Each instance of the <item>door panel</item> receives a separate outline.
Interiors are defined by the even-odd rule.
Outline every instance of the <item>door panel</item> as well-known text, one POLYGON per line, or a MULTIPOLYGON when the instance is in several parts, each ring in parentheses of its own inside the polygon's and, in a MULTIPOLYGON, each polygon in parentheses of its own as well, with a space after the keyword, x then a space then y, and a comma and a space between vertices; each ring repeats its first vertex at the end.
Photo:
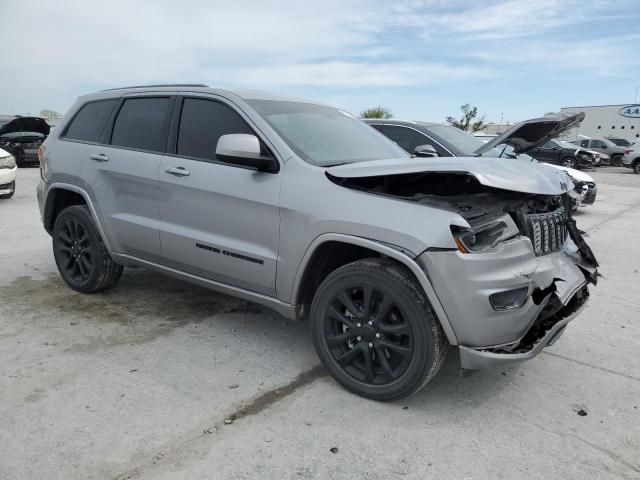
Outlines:
POLYGON ((169 123, 173 99, 168 96, 144 96, 136 95, 123 99, 102 139, 102 144, 95 145, 88 149, 88 157, 85 161, 83 176, 86 180, 105 231, 109 236, 109 243, 114 252, 128 254, 154 261, 161 260, 159 233, 159 205, 160 193, 158 179, 160 164, 166 148, 169 123))
POLYGON ((243 116, 229 104, 208 98, 188 97, 180 100, 172 124, 171 142, 173 154, 163 157, 159 178, 163 196, 160 202, 160 233, 162 253, 165 263, 182 270, 218 281, 275 297, 275 281, 280 222, 279 199, 281 175, 255 171, 219 162, 214 154, 219 136, 236 133, 256 134, 243 116))
POLYGON ((275 278, 279 231, 279 195, 281 175, 258 172, 241 168, 189 159, 167 156, 162 161, 159 178, 163 196, 160 202, 160 234, 164 262, 179 269, 225 283, 268 295, 275 295, 275 278), (181 168, 189 172, 189 176, 176 176, 166 172, 167 168, 181 168))
POLYGON ((82 176, 90 187, 95 207, 103 223, 104 231, 108 232, 110 246, 117 253, 125 253, 151 260, 158 260, 160 256, 159 229, 159 204, 160 194, 158 182, 158 176, 162 155, 158 154, 115 148, 107 146, 94 146, 89 149, 89 157, 85 162, 82 176), (91 156, 103 155, 108 161, 94 160, 91 156))

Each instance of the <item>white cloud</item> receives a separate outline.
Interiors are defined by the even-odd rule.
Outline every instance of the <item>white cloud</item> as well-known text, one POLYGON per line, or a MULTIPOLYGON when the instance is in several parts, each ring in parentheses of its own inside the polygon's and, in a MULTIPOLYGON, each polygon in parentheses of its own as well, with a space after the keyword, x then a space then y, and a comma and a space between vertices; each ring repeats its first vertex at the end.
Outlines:
POLYGON ((448 85, 460 81, 517 74, 531 69, 544 70, 563 57, 572 67, 592 69, 594 74, 607 75, 606 69, 597 67, 593 54, 629 53, 628 48, 613 41, 569 43, 557 36, 562 31, 632 9, 636 0, 486 0, 480 3, 457 0, 325 0, 318 2, 291 0, 186 1, 179 3, 166 0, 42 1, 0 0, 0 17, 5 18, 0 53, 4 67, 0 80, 0 114, 12 108, 21 113, 46 107, 64 110, 77 95, 101 88, 142 83, 175 82, 203 82, 217 85, 275 89, 312 86, 329 89, 384 88, 406 88, 427 85, 448 85))

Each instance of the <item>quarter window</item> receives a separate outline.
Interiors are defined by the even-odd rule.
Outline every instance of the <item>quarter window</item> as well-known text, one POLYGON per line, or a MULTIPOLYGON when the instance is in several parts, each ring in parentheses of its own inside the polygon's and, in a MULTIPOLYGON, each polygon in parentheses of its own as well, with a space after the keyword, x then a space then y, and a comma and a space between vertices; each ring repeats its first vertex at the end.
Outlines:
POLYGON ((178 135, 177 148, 177 154, 185 156, 209 160, 215 159, 215 153, 218 140, 221 135, 242 133, 247 134, 255 134, 238 113, 228 106, 216 101, 201 99, 185 98, 183 104, 178 135))
POLYGON ((97 142, 99 141, 108 119, 118 100, 108 100, 92 102, 85 104, 78 112, 73 119, 66 131, 64 138, 92 142, 97 142))
POLYGON ((127 99, 122 106, 115 121, 111 141, 111 145, 136 149, 160 152, 164 152, 166 144, 165 124, 166 116, 169 105, 169 97, 162 98, 135 98, 127 99))

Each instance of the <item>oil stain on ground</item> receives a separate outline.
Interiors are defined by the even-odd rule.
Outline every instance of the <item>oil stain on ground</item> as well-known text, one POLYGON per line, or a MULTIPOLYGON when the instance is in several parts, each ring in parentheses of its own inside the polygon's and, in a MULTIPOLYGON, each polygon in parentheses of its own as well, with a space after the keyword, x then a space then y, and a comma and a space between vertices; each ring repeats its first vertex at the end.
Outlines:
MULTIPOLYGON (((104 331, 104 335, 96 335, 94 341, 84 338, 67 348, 77 352, 121 345, 146 343, 186 325, 200 323, 207 318, 222 313, 245 312, 260 312, 259 308, 244 301, 150 272, 142 270, 126 270, 119 283, 108 291, 91 294, 84 294, 71 290, 57 274, 49 274, 43 278, 19 277, 10 284, 0 287, 0 318, 20 320, 30 323, 42 323, 43 328, 60 327, 64 325, 77 325, 81 327, 88 322, 104 331)), ((4 331, 0 322, 0 338, 12 335, 4 331)))

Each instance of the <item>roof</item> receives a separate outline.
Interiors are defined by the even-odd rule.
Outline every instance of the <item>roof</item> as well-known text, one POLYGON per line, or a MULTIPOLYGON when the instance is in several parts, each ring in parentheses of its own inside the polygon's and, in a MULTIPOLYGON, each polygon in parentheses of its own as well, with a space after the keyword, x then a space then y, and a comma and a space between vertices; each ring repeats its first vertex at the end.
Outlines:
POLYGON ((628 103, 620 104, 598 105, 579 106, 561 107, 561 109, 571 109, 592 108, 597 108, 614 107, 618 107, 623 108, 621 107, 640 105, 640 104, 634 103, 632 102, 628 103))
POLYGON ((318 104, 322 103, 306 99, 257 90, 227 89, 221 89, 202 84, 186 84, 165 84, 143 85, 114 88, 103 90, 83 96, 83 97, 100 98, 112 97, 113 93, 117 93, 123 95, 129 93, 149 91, 156 92, 168 91, 173 92, 177 91, 182 92, 196 92, 218 94, 225 96, 229 94, 239 97, 245 100, 264 100, 287 101, 318 104))
POLYGON ((380 123, 401 125, 418 126, 427 126, 425 127, 440 125, 442 124, 436 122, 414 121, 410 120, 390 119, 368 118, 364 118, 363 121, 370 123, 375 122, 380 123))

